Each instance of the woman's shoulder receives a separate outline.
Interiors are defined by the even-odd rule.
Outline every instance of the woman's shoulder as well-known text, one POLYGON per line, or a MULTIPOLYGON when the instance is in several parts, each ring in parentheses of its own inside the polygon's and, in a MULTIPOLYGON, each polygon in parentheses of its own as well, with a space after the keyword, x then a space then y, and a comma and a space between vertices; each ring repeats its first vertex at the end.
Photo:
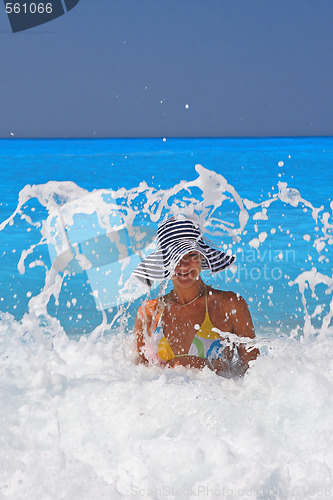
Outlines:
POLYGON ((239 303, 239 305, 246 303, 243 297, 238 293, 232 292, 234 291, 229 291, 214 289, 212 287, 208 287, 208 297, 211 297, 214 301, 215 302, 224 306, 236 307, 239 303))

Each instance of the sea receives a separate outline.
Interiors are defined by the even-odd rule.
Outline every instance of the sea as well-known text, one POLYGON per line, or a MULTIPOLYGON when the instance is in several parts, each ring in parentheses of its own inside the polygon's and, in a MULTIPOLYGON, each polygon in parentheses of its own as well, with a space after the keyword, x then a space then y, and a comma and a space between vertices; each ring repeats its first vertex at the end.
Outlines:
POLYGON ((333 440, 332 425, 333 395, 333 246, 333 204, 332 197, 333 137, 275 138, 42 139, 26 140, 13 138, 0 140, 1 195, 0 200, 0 499, 54 500, 131 499, 302 499, 333 498, 333 440), (175 213, 191 217, 201 226, 206 241, 212 246, 235 255, 236 260, 227 271, 213 275, 205 270, 203 280, 217 289, 236 291, 247 301, 256 330, 256 345, 261 352, 243 378, 226 378, 209 371, 137 365, 133 329, 137 309, 144 300, 170 291, 170 282, 157 283, 152 288, 136 281, 131 272, 154 248, 157 225, 175 213))

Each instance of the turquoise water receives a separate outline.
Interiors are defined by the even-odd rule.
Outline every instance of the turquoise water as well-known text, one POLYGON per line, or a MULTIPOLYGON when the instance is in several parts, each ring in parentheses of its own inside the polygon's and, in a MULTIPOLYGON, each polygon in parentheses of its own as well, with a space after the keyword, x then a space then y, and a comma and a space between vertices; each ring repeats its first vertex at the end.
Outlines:
POLYGON ((272 138, 254 139, 243 139, 150 139, 50 140, 0 140, 0 145, 2 181, 1 185, 2 207, 9 202, 13 202, 13 208, 19 191, 27 184, 44 183, 50 180, 64 181, 71 180, 79 185, 88 189, 111 187, 132 187, 143 179, 149 180, 152 185, 166 188, 192 175, 195 163, 200 163, 209 169, 223 174, 230 183, 238 187, 245 196, 253 194, 259 196, 268 192, 279 171, 277 162, 284 161, 283 177, 288 182, 293 180, 296 187, 302 191, 305 198, 312 198, 312 203, 320 203, 331 198, 330 185, 332 181, 331 173, 333 142, 332 138, 272 138))

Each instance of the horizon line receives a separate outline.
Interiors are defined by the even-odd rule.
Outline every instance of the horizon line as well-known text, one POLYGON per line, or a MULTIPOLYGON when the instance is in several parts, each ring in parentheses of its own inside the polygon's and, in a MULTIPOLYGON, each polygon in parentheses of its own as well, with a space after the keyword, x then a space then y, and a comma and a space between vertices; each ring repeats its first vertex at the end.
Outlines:
POLYGON ((63 137, 59 136, 55 137, 18 137, 14 136, 8 137, 0 137, 0 140, 66 140, 161 140, 163 141, 179 139, 183 140, 210 139, 260 139, 296 139, 309 138, 307 139, 316 138, 333 138, 333 135, 322 135, 285 135, 277 136, 279 135, 247 136, 127 136, 93 137, 89 136, 75 137, 63 137))

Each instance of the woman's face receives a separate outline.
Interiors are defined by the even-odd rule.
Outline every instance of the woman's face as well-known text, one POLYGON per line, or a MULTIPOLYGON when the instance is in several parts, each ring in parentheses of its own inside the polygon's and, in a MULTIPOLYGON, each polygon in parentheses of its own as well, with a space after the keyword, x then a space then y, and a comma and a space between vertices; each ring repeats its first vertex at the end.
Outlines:
POLYGON ((200 274, 202 266, 202 255, 198 252, 194 251, 185 255, 180 261, 177 265, 175 269, 174 274, 171 279, 174 283, 184 287, 188 287, 192 286, 194 282, 198 281, 200 274))

